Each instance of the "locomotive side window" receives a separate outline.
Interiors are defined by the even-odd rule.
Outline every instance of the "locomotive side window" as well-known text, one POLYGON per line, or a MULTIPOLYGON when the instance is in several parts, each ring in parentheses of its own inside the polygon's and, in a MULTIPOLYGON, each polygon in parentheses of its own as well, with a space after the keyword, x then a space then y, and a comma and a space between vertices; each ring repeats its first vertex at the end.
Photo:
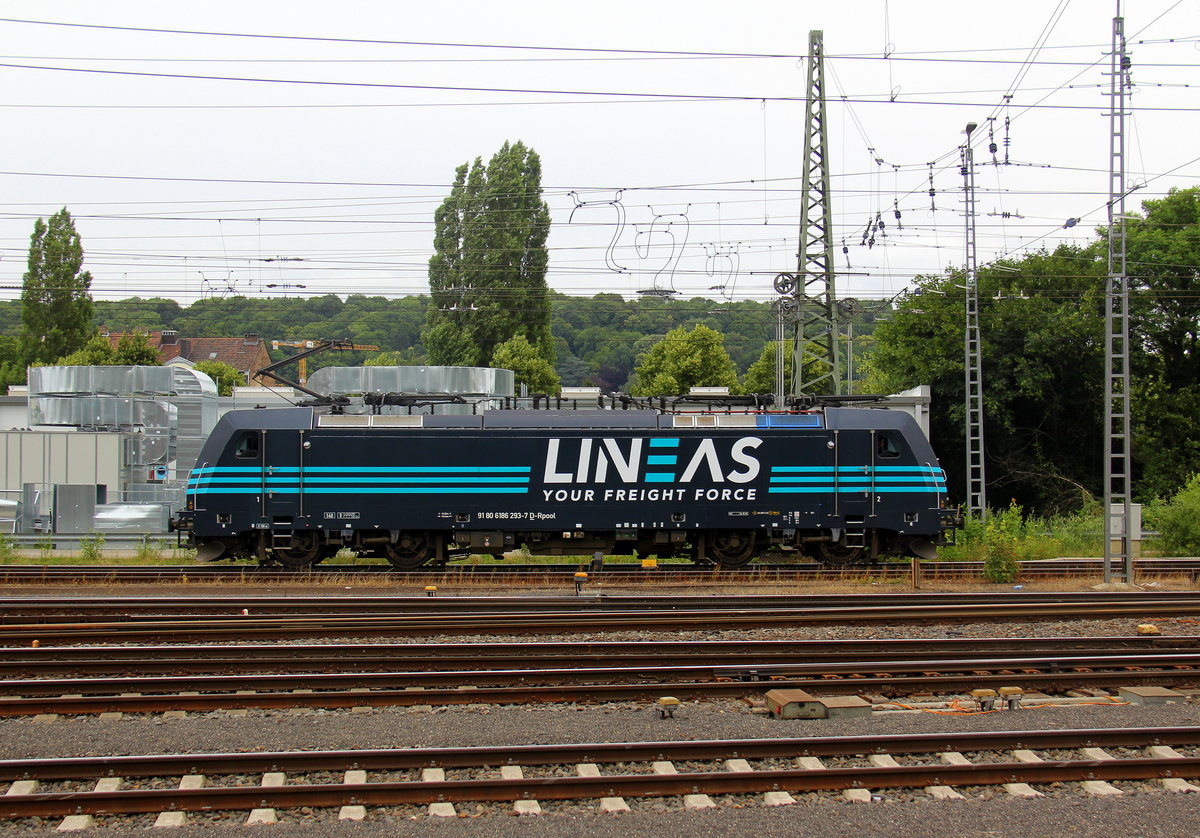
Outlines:
POLYGON ((900 456, 900 451, 894 436, 890 433, 884 432, 877 435, 877 456, 880 458, 894 458, 900 456))
POLYGON ((259 457, 259 434, 255 431, 244 431, 238 436, 235 446, 235 453, 236 457, 253 459, 259 457))

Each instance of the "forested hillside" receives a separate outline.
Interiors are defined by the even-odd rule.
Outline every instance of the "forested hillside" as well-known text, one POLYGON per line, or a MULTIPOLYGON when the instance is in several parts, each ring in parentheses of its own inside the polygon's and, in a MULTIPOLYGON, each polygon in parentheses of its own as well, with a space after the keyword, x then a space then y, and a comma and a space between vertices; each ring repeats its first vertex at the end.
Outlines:
MULTIPOLYGON (((397 298, 328 295, 310 298, 234 297, 208 299, 184 308, 172 300, 158 298, 95 302, 94 325, 116 331, 174 329, 185 337, 235 336, 253 332, 269 340, 348 338, 357 343, 377 345, 399 363, 425 363, 427 354, 420 337, 431 301, 425 296, 397 298)), ((725 347, 741 375, 760 356, 765 343, 774 339, 775 315, 769 304, 750 301, 723 303, 701 298, 671 300, 654 297, 627 300, 616 294, 599 294, 593 297, 570 297, 552 292, 551 330, 557 344, 556 367, 564 385, 596 385, 607 391, 626 389, 638 358, 672 329, 702 324, 724 335, 725 347)), ((855 323, 855 355, 860 355, 869 345, 875 317, 882 303, 867 301, 867 310, 855 323)), ((360 364, 374 353, 348 352, 319 355, 309 361, 310 371, 324 366, 360 364)), ((16 335, 21 329, 19 301, 0 301, 0 334, 16 335)), ((279 359, 293 350, 279 350, 272 355, 279 359)))

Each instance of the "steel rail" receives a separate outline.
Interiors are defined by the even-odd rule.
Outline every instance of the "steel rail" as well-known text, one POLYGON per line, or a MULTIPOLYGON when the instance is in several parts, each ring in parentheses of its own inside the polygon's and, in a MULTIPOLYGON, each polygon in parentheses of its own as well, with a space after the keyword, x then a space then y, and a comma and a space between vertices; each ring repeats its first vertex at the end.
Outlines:
POLYGON ((613 593, 585 590, 577 594, 495 594, 427 595, 419 593, 381 594, 258 594, 254 593, 154 595, 115 595, 109 598, 92 595, 36 595, 32 597, 0 597, 0 611, 63 609, 77 609, 81 612, 111 610, 123 612, 150 609, 182 609, 203 610, 209 607, 241 607, 256 606, 290 611, 307 607, 343 607, 393 609, 443 610, 450 605, 500 609, 517 606, 564 604, 573 606, 624 607, 685 603, 699 607, 769 607, 781 605, 821 605, 874 604, 894 600, 922 604, 988 603, 992 601, 1035 603, 1042 601, 1083 601, 1196 599, 1195 591, 1019 591, 934 593, 914 591, 855 593, 748 593, 744 594, 676 593, 613 593))
POLYGON ((1135 651, 1154 652, 1200 648, 1200 637, 1159 635, 1104 638, 990 638, 968 639, 809 641, 653 641, 609 643, 365 644, 198 646, 117 646, 0 648, 0 675, 97 674, 123 673, 127 676, 184 672, 195 674, 282 671, 292 672, 319 671, 358 672, 372 668, 445 669, 449 664, 466 669, 529 667, 533 666, 586 667, 619 661, 625 665, 665 665, 737 663, 743 665, 792 662, 895 661, 905 654, 943 661, 984 654, 1030 657, 1049 654, 1127 655, 1135 651))
MULTIPOLYGON (((695 793, 746 793, 772 790, 809 791, 866 788, 874 789, 1023 782, 1058 782, 1089 779, 1121 780, 1200 776, 1200 757, 1095 759, 885 767, 693 772, 672 775, 620 774, 595 777, 545 777, 541 778, 287 785, 278 787, 214 786, 198 789, 140 789, 110 792, 68 792, 0 796, 0 815, 7 818, 88 813, 92 814, 275 807, 412 804, 440 801, 495 801, 528 798, 547 800, 626 796, 654 797, 695 793)), ((855 737, 854 744, 831 745, 831 740, 767 740, 769 751, 761 751, 763 740, 571 746, 528 746, 512 749, 490 749, 495 760, 478 761, 482 753, 469 754, 475 762, 459 763, 454 752, 443 749, 440 759, 428 751, 406 750, 400 760, 425 759, 424 765, 554 764, 569 761, 610 762, 652 759, 717 759, 736 757, 823 755, 854 752, 927 753, 935 750, 964 752, 1018 748, 1143 747, 1152 744, 1196 744, 1195 728, 1130 731, 1068 731, 989 734, 926 735, 924 742, 855 737)), ((185 759, 192 774, 243 759, 247 755, 189 755, 180 757, 91 758, 93 766, 117 775, 136 775, 139 763, 154 774, 171 776, 185 759)), ((259 760, 274 760, 270 769, 315 770, 312 760, 323 760, 323 769, 398 767, 396 752, 354 752, 348 761, 336 762, 345 752, 253 755, 259 760)), ((49 771, 49 760, 0 763, 0 771, 49 778, 31 763, 49 771)), ((241 773, 263 763, 240 762, 241 773)))
POLYGON ((1161 673, 1182 683, 1200 682, 1200 654, 1161 651, 1134 655, 977 658, 810 662, 544 668, 532 660, 528 666, 509 669, 444 669, 439 671, 201 675, 15 679, 0 681, 0 695, 35 697, 68 695, 91 696, 117 695, 131 691, 163 695, 194 691, 226 693, 242 690, 269 692, 302 689, 332 691, 358 689, 500 687, 520 685, 556 685, 648 683, 699 684, 725 680, 750 681, 793 681, 801 679, 852 679, 937 672, 942 679, 971 679, 984 674, 1021 672, 1024 676, 1047 672, 1069 678, 1072 673, 1101 671, 1117 675, 1161 673))
POLYGON ((598 632, 637 629, 733 629, 844 624, 951 623, 1009 620, 1061 620, 1164 617, 1200 614, 1200 599, 1114 599, 1103 605, 1091 602, 885 606, 863 606, 737 611, 697 610, 575 612, 571 611, 536 611, 528 613, 458 613, 355 617, 349 616, 260 618, 242 615, 223 619, 166 620, 38 624, 8 624, 0 626, 0 644, 59 643, 220 639, 257 640, 313 636, 351 636, 598 632))
POLYGON ((556 703, 600 703, 618 701, 648 701, 666 694, 693 701, 761 694, 765 688, 802 689, 815 695, 844 694, 907 695, 921 690, 951 695, 982 687, 1021 686, 1027 690, 1056 691, 1085 687, 1104 688, 1137 685, 1177 686, 1200 683, 1200 670, 1140 666, 1117 670, 1094 669, 1046 671, 1022 668, 996 672, 981 671, 946 675, 931 667, 914 675, 885 673, 860 676, 763 679, 760 673, 748 672, 742 677, 708 681, 659 681, 652 683, 488 686, 362 689, 360 685, 346 689, 310 693, 308 686, 285 692, 226 692, 159 694, 126 693, 117 695, 0 697, 0 718, 50 713, 68 715, 110 712, 151 713, 171 710, 204 711, 240 708, 278 709, 303 708, 348 709, 357 706, 387 706, 556 703))
POLYGON ((793 610, 801 608, 842 608, 856 606, 884 606, 901 607, 925 605, 1083 604, 1200 602, 1200 596, 1191 592, 1063 592, 1009 591, 998 593, 888 593, 849 594, 643 595, 593 593, 571 596, 450 596, 398 595, 376 596, 197 596, 51 597, 0 597, 0 623, 11 624, 15 622, 76 623, 116 616, 128 621, 171 618, 181 620, 225 616, 286 617, 374 616, 461 613, 503 613, 659 610, 695 611, 718 610, 793 610))

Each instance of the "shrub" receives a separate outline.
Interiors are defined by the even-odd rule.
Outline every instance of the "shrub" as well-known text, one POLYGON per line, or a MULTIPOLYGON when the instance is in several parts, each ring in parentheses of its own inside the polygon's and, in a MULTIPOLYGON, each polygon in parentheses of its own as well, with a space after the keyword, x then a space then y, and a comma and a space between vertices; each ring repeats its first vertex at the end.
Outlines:
POLYGON ((13 560, 16 556, 16 552, 11 539, 6 535, 0 532, 0 562, 5 562, 13 560))
POLYGON ((984 576, 990 581, 998 583, 1008 583, 1014 579, 1019 569, 1017 562, 1024 557, 1026 537, 1021 508, 1013 502, 1008 509, 998 511, 989 516, 985 526, 986 555, 984 561, 984 576))
POLYGON ((1200 556, 1200 474, 1192 476, 1181 490, 1168 502, 1155 502, 1145 508, 1144 513, 1150 526, 1161 533, 1162 554, 1169 556, 1200 556))
POLYGON ((79 558, 84 561, 91 562, 98 562, 103 558, 102 549, 104 543, 104 539, 103 535, 97 534, 91 537, 85 537, 80 539, 80 543, 79 558))
POLYGON ((159 541, 151 541, 147 538, 144 538, 137 546, 135 552, 135 559, 139 562, 153 562, 158 560, 162 557, 163 549, 163 544, 159 541))

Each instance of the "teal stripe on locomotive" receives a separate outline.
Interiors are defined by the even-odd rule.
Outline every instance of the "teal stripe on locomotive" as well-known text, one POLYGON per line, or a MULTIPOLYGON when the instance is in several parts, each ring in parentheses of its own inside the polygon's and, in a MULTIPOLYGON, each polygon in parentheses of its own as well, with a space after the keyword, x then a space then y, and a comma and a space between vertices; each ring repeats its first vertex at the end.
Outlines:
POLYGON ((773 466, 770 473, 768 493, 781 494, 860 494, 865 492, 882 493, 946 493, 945 475, 942 469, 918 466, 847 466, 780 466, 773 466))
MULTIPOLYGON (((348 491, 352 491, 356 494, 528 494, 528 487, 395 487, 377 488, 355 487, 351 490, 344 487, 316 487, 305 485, 303 494, 344 494, 348 491)), ((195 494, 261 494, 261 487, 200 487, 188 491, 195 494)), ((274 495, 300 494, 299 486, 287 488, 270 488, 269 491, 274 495)))
MULTIPOLYGON (((298 467, 273 467, 265 479, 267 491, 277 495, 300 494, 303 479, 303 494, 338 494, 351 492, 359 494, 528 494, 531 466, 429 466, 422 467, 305 467, 302 475, 298 467)), ((194 494, 262 494, 264 478, 262 467, 218 466, 195 468, 188 479, 188 492, 194 494)))
MULTIPOLYGON (((533 469, 529 466, 474 466, 414 467, 360 467, 352 469, 357 473, 437 473, 458 474, 479 473, 484 474, 507 473, 530 473, 533 469)), ((248 473, 259 474, 263 471, 261 466, 243 467, 227 467, 217 466, 192 469, 191 475, 248 473)), ((306 466, 304 470, 305 475, 323 473, 344 474, 352 470, 347 467, 318 467, 306 466)), ((299 473, 299 467, 271 467, 272 473, 299 473)))
MULTIPOLYGON (((471 479, 463 476, 451 477, 420 477, 414 476, 394 477, 312 477, 307 475, 303 478, 306 485, 319 484, 348 484, 369 483, 373 484, 452 483, 462 483, 471 479)), ((263 477, 230 477, 218 476, 212 477, 189 478, 189 485, 236 484, 256 483, 262 485, 263 477)), ((529 477, 488 476, 479 478, 479 482, 510 483, 528 484, 529 477)), ((298 484, 301 480, 301 476, 268 476, 265 481, 270 485, 298 484)))

